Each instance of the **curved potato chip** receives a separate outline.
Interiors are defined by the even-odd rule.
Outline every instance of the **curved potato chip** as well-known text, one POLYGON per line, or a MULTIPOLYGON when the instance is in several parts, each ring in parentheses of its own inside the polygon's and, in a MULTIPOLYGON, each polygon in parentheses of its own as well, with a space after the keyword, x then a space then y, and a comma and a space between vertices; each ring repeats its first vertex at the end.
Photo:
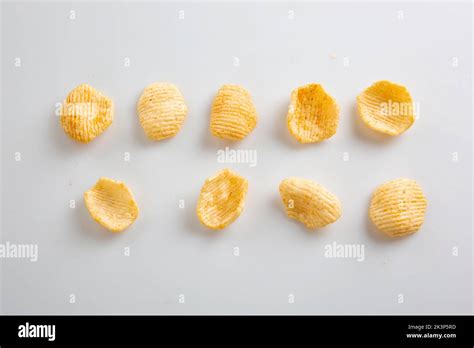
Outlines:
POLYGON ((109 127, 113 120, 114 109, 112 100, 87 84, 81 84, 69 93, 61 108, 60 118, 60 122, 65 132, 74 140, 84 143, 88 143, 103 132, 109 127))
POLYGON ((427 205, 426 199, 420 186, 413 180, 401 178, 386 183, 378 187, 374 192, 371 201, 368 215, 378 230, 392 237, 398 237, 414 233, 419 230, 424 221, 424 217, 427 205))
POLYGON ((357 97, 357 107, 359 115, 367 126, 377 131, 391 136, 395 136, 401 134, 411 127, 415 120, 414 111, 414 107, 411 95, 405 86, 388 81, 378 81, 368 88, 357 97))
POLYGON ((223 169, 215 175, 207 179, 202 187, 198 201, 196 211, 200 222, 209 228, 216 230, 224 228, 237 219, 243 210, 245 197, 247 192, 248 184, 247 180, 229 169, 223 169))
POLYGON ((309 84, 292 90, 290 103, 287 116, 287 123, 289 131, 296 139, 302 143, 311 143, 323 141, 331 137, 336 133, 339 121, 339 108, 334 98, 327 94, 320 84, 309 84))
POLYGON ((84 193, 84 198, 86 206, 93 219, 112 232, 119 232, 130 226, 138 217, 139 211, 137 204, 133 197, 132 193, 125 183, 103 177, 98 180, 94 187, 84 193))
POLYGON ((240 140, 246 137, 255 127, 257 123, 257 114, 250 93, 244 88, 238 85, 229 84, 221 86, 214 100, 211 111, 210 130, 213 135, 220 138, 235 140, 240 140))
POLYGON ((279 186, 279 192, 287 214, 289 217, 303 223, 306 227, 311 229, 323 227, 336 221, 342 214, 340 201, 336 196, 321 185, 308 179, 298 178, 293 177, 283 180, 279 186))
POLYGON ((145 88, 139 100, 137 109, 140 122, 148 138, 152 140, 159 140, 174 137, 180 130, 188 110, 183 97, 178 88, 174 85, 170 83, 153 83, 145 88))

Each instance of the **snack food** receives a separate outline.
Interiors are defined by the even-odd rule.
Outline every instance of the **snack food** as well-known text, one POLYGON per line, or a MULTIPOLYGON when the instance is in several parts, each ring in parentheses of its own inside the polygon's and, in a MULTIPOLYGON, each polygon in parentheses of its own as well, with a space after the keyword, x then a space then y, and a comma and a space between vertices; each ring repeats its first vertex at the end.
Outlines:
POLYGON ((84 193, 84 198, 86 206, 93 219, 112 232, 118 232, 122 231, 131 225, 138 217, 139 211, 137 204, 129 188, 122 182, 117 181, 102 176, 92 188, 84 193))
POLYGON ((87 84, 81 84, 69 93, 61 108, 60 115, 60 122, 66 134, 76 141, 84 143, 88 143, 107 129, 113 121, 114 108, 112 100, 87 84))
POLYGON ((424 221, 424 218, 427 205, 427 201, 421 188, 416 181, 404 178, 400 178, 388 182, 378 187, 374 192, 371 201, 369 211, 369 217, 378 230, 392 237, 398 237, 414 233, 419 230, 424 221))
POLYGON ((137 109, 140 122, 144 130, 147 137, 152 140, 161 140, 175 136, 180 130, 188 111, 184 98, 177 87, 170 83, 153 83, 145 88, 139 100, 137 109))
POLYGON ((244 88, 238 85, 229 84, 221 86, 214 100, 211 111, 210 130, 213 135, 220 138, 235 140, 240 140, 246 137, 255 127, 257 123, 257 114, 250 93, 244 88))
POLYGON ((414 107, 411 95, 405 86, 388 81, 378 81, 362 92, 357 98, 357 107, 359 115, 367 126, 377 131, 391 136, 395 136, 401 134, 411 127, 415 120, 414 107))
POLYGON ((247 180, 236 173, 229 169, 223 169, 213 176, 208 178, 202 186, 196 209, 197 215, 202 224, 209 228, 216 230, 224 228, 237 219, 243 210, 248 186, 247 180))
POLYGON ((296 139, 302 143, 311 143, 323 141, 331 137, 336 133, 339 121, 339 108, 334 98, 329 95, 320 84, 310 84, 299 87, 292 91, 290 103, 287 116, 287 123, 289 131, 296 139))
POLYGON ((287 214, 291 218, 303 223, 308 228, 313 229, 323 227, 336 221, 341 215, 341 204, 338 198, 324 187, 317 183, 307 179, 292 177, 282 181, 279 186, 279 192, 287 214))

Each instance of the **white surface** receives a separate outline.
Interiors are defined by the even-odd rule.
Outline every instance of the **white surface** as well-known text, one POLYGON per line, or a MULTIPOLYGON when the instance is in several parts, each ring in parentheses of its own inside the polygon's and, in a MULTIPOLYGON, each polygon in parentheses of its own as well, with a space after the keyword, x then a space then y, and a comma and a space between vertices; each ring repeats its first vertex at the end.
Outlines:
POLYGON ((3 312, 8 314, 45 313, 253 314, 258 313, 332 314, 347 313, 472 313, 471 138, 471 4, 279 3, 145 3, 25 4, 7 3, 3 5, 2 30, 2 242, 39 244, 39 260, 1 259, 3 312), (387 240, 374 231, 366 216, 370 196, 376 185, 401 176, 417 179, 429 199, 425 225, 419 233, 401 240, 387 240), (421 110, 421 116, 406 134, 386 141, 360 125, 355 112, 355 96, 379 78, 407 84, 421 110), (301 146, 287 133, 285 118, 291 89, 309 82, 320 82, 340 103, 341 117, 337 134, 325 143, 301 146), (76 144, 64 134, 54 113, 56 104, 81 82, 87 82, 115 100, 116 116, 112 126, 89 145, 76 144), (286 217, 278 193, 278 182, 289 176, 302 176, 319 182, 338 195, 343 204, 343 217, 325 230, 310 232, 286 217), (211 232, 202 228, 193 210, 204 179, 227 165, 250 180, 245 212, 225 231, 211 232), (171 81, 180 87, 190 111, 181 132, 171 140, 158 143, 147 142, 134 110, 144 86, 156 81, 171 81), (212 137, 208 130, 210 107, 217 89, 224 83, 241 83, 252 93, 260 118, 256 130, 242 142, 233 146, 212 137), (81 196, 102 175, 125 181, 132 189, 142 212, 132 228, 118 235, 106 232, 89 217, 81 196), (366 260, 324 258, 324 246, 333 242, 364 244, 366 260), (258 165, 217 163, 217 150, 226 147, 258 150, 258 165), (21 57, 22 66, 14 68, 14 58, 21 57), (14 152, 22 153, 22 162, 15 162, 14 152), (178 20, 178 10, 185 10, 185 20, 178 20), (452 162, 452 152, 459 152, 459 162, 452 162), (76 209, 68 208, 71 198, 77 201, 76 209), (123 67, 124 58, 130 57, 131 67, 123 67), (288 20, 288 10, 294 10, 295 20, 288 20), (124 152, 130 152, 131 162, 124 162, 124 152), (131 247, 131 256, 124 256, 124 247, 131 247), (289 294, 296 296, 294 304, 287 303, 289 294), (76 295, 76 303, 69 304, 70 293, 76 295), (179 294, 185 294, 185 304, 178 303, 179 294), (70 9, 75 11, 76 20, 69 20, 70 9), (459 67, 452 67, 453 56, 458 58, 459 67), (179 209, 179 199, 185 199, 185 209, 179 209), (459 247, 459 256, 452 256, 453 247, 459 247), (240 257, 232 255, 236 246, 240 248, 240 257), (234 57, 240 58, 240 67, 234 67, 234 57), (404 304, 398 304, 398 294, 404 295, 404 304), (351 159, 343 162, 343 153, 348 152, 351 159), (403 10, 404 20, 397 19, 398 11, 403 10), (349 66, 343 66, 344 56, 349 58, 349 66))

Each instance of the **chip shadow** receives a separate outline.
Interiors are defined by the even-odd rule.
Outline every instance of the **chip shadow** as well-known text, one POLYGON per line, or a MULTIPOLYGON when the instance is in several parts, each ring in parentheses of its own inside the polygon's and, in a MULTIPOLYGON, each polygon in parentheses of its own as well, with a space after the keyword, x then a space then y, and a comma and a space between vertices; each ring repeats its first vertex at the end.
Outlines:
POLYGON ((324 238, 325 235, 329 233, 330 234, 335 232, 332 231, 336 228, 335 224, 339 221, 335 221, 335 222, 324 227, 315 229, 311 229, 307 228, 304 224, 296 220, 289 217, 286 213, 285 208, 281 199, 280 195, 274 195, 272 199, 272 205, 275 210, 278 210, 281 215, 288 221, 284 222, 290 225, 295 226, 294 228, 298 229, 302 235, 311 238, 324 238))
MULTIPOLYGON (((79 230, 81 235, 85 235, 90 238, 99 241, 109 240, 118 238, 127 230, 117 233, 109 231, 104 227, 94 220, 87 209, 82 196, 78 199, 76 199, 76 204, 75 209, 71 209, 76 218, 77 225, 79 226, 79 230)), ((132 228, 133 225, 128 228, 132 228)))
POLYGON ((359 115, 357 109, 357 103, 355 100, 352 105, 350 114, 353 119, 352 122, 352 130, 355 136, 359 139, 365 142, 376 143, 382 145, 386 145, 392 143, 396 141, 397 136, 390 136, 376 131, 367 126, 359 115))
POLYGON ((380 231, 378 231, 376 227, 371 220, 368 211, 369 211, 370 203, 372 196, 370 195, 367 201, 368 202, 367 207, 365 219, 365 225, 367 233, 371 239, 378 243, 387 244, 394 243, 398 243, 401 241, 406 239, 409 235, 398 237, 391 237, 380 231))
POLYGON ((186 202, 191 202, 192 206, 183 210, 184 217, 180 217, 180 222, 181 220, 183 226, 182 230, 189 234, 196 236, 202 236, 212 238, 217 238, 225 233, 223 230, 213 230, 205 226, 200 222, 196 212, 197 197, 192 197, 192 199, 186 199, 186 202))

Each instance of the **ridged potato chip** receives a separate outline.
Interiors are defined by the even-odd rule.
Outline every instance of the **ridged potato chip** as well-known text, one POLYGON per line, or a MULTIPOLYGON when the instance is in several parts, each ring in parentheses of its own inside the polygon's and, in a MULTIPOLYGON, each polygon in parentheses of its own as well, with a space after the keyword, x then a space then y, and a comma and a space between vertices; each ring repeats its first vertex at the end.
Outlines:
POLYGON ((137 219, 139 212, 137 204, 130 190, 125 183, 102 177, 98 181, 92 188, 84 193, 84 198, 86 206, 93 219, 112 232, 118 232, 122 231, 128 227, 137 219))
POLYGON ((152 140, 160 140, 173 137, 179 132, 186 117, 188 110, 184 98, 177 87, 170 83, 153 83, 145 88, 139 100, 137 109, 140 122, 148 138, 152 140))
POLYGON ((369 87, 357 97, 357 108, 360 116, 366 125, 374 130, 391 136, 395 136, 401 134, 411 127, 415 120, 414 110, 414 106, 411 95, 405 86, 388 81, 378 81, 369 87))
POLYGON ((240 140, 246 137, 255 127, 257 123, 257 114, 250 93, 244 88, 238 85, 227 84, 222 86, 219 90, 214 100, 211 111, 210 130, 213 135, 220 138, 235 140, 240 140))
POLYGON ((339 121, 339 108, 335 99, 328 94, 320 84, 310 84, 299 87, 292 91, 290 104, 288 109, 287 120, 288 129, 295 138, 302 143, 311 143, 323 141, 331 137, 336 133, 339 121))
POLYGON ((248 181, 244 178, 229 169, 225 169, 220 171, 215 175, 207 179, 202 187, 196 209, 197 215, 202 224, 209 228, 216 230, 225 228, 239 217, 244 207, 244 203, 248 187, 248 181))
POLYGON ((292 177, 282 181, 279 186, 279 192, 287 214, 291 218, 303 223, 309 229, 321 228, 336 221, 342 214, 341 204, 338 198, 324 187, 317 183, 307 179, 292 177))
POLYGON ((419 230, 423 223, 427 205, 427 201, 421 188, 416 181, 404 178, 400 178, 386 183, 378 187, 374 192, 371 201, 369 211, 369 217, 378 230, 392 237, 398 237, 414 233, 419 230))
POLYGON ((61 108, 60 117, 60 122, 66 134, 76 141, 84 143, 88 143, 107 129, 113 121, 114 111, 114 106, 112 100, 87 84, 81 84, 69 93, 61 108))

